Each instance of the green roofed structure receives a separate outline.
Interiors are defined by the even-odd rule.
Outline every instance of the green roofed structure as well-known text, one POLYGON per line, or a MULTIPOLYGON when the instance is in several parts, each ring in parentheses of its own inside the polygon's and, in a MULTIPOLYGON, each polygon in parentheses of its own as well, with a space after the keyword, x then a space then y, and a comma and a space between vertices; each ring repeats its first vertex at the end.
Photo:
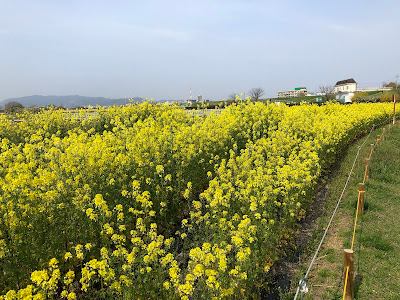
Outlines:
POLYGON ((286 98, 303 97, 309 95, 309 92, 308 92, 306 87, 298 87, 293 90, 283 91, 279 91, 278 94, 278 98, 286 98))

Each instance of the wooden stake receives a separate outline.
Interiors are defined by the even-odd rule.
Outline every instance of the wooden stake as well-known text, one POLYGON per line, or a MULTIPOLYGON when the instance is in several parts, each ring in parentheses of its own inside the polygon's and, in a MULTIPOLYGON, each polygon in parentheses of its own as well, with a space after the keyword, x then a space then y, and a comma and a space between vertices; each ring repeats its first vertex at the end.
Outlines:
POLYGON ((358 187, 359 195, 358 212, 359 214, 363 214, 364 208, 364 201, 365 187, 364 183, 359 183, 358 187))
POLYGON ((389 123, 388 128, 388 135, 392 134, 391 133, 391 126, 389 123))
POLYGON ((393 116, 393 124, 395 124, 396 120, 395 116, 396 112, 395 110, 396 102, 396 97, 394 93, 393 96, 393 101, 394 105, 393 116))
POLYGON ((383 131, 381 137, 382 143, 385 139, 385 128, 383 128, 383 131))
POLYGON ((377 135, 377 141, 376 145, 379 145, 380 143, 380 135, 377 135))
POLYGON ((369 158, 371 158, 373 154, 374 150, 374 144, 371 144, 371 149, 369 158))
POLYGON ((367 157, 365 160, 365 172, 364 181, 368 180, 369 178, 369 160, 367 157))
POLYGON ((349 300, 353 300, 354 296, 354 259, 353 254, 354 254, 353 250, 348 249, 344 249, 344 276, 345 284, 346 288, 344 292, 344 299, 349 300), (347 283, 346 280, 346 272, 348 266, 349 268, 347 279, 347 283))

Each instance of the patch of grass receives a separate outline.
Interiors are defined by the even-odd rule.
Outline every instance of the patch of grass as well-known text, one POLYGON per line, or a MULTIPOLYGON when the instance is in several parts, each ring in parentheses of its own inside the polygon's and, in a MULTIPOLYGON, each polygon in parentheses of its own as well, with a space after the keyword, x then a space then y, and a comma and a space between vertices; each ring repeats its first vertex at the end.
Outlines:
POLYGON ((362 246, 367 247, 372 247, 378 250, 386 251, 390 251, 394 248, 390 245, 390 242, 382 237, 382 234, 378 232, 374 232, 370 233, 365 233, 363 234, 361 242, 362 246))
MULTIPOLYGON (((369 201, 365 200, 364 205, 364 211, 382 211, 383 209, 381 205, 379 205, 379 203, 373 201, 369 201)), ((366 216, 364 217, 369 219, 369 216, 366 216)))
POLYGON ((325 255, 334 254, 334 249, 330 248, 326 249, 325 248, 322 252, 321 250, 321 255, 325 255))
POLYGON ((345 229, 341 229, 339 232, 339 237, 344 238, 350 238, 352 234, 353 233, 349 230, 347 230, 351 228, 347 228, 345 229))
POLYGON ((327 255, 326 260, 331 263, 337 262, 336 261, 337 257, 335 256, 337 255, 331 254, 329 255, 327 255))
POLYGON ((383 260, 385 257, 385 253, 381 252, 376 252, 375 254, 375 258, 380 259, 378 260, 383 260))
POLYGON ((350 249, 351 247, 351 240, 347 239, 343 242, 343 249, 350 249))
POLYGON ((318 275, 321 277, 326 277, 324 278, 331 276, 333 276, 334 271, 331 271, 333 270, 326 268, 324 268, 318 272, 318 275))

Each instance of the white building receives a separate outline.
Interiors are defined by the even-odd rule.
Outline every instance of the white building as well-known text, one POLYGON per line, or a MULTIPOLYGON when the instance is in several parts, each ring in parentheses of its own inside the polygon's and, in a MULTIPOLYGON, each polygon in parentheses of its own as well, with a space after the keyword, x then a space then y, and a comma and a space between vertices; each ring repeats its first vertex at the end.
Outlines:
POLYGON ((334 88, 334 92, 336 95, 336 100, 346 103, 348 102, 352 103, 351 99, 354 95, 354 94, 357 90, 357 84, 353 78, 352 78, 344 80, 340 81, 339 81, 335 84, 334 88))
POLYGON ((278 98, 287 98, 300 97, 307 96, 309 93, 306 87, 298 87, 293 90, 283 91, 279 91, 278 94, 278 98))

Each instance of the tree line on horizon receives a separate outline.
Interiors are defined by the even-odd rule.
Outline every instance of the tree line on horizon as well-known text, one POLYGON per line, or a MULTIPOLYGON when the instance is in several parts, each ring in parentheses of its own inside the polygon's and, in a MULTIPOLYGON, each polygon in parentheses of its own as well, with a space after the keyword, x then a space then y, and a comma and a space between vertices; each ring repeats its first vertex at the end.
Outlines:
MULTIPOLYGON (((12 101, 5 104, 3 109, 0 109, 0 111, 2 110, 6 114, 15 114, 22 113, 26 111, 32 113, 37 113, 43 110, 44 109, 62 110, 66 110, 67 108, 61 105, 59 106, 52 105, 48 105, 45 107, 40 107, 36 105, 34 105, 26 107, 21 103, 16 101, 12 101)), ((81 108, 85 108, 83 107, 77 107, 77 109, 81 108)))

